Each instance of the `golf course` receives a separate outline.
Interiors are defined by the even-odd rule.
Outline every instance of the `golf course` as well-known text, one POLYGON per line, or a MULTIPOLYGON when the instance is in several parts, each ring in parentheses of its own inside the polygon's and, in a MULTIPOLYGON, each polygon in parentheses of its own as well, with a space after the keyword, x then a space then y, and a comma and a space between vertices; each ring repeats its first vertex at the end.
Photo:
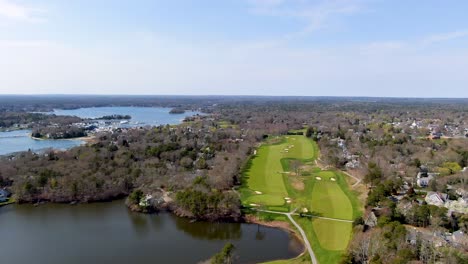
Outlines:
POLYGON ((315 165, 315 160, 319 153, 317 143, 302 135, 285 135, 285 136, 270 138, 257 149, 244 172, 242 186, 240 190, 243 206, 267 221, 273 220, 290 222, 285 215, 292 216, 291 220, 297 223, 302 230, 311 246, 313 253, 304 255, 292 260, 277 261, 273 263, 309 263, 311 259, 321 264, 337 263, 346 249, 352 233, 352 220, 361 214, 359 203, 354 192, 350 190, 344 174, 337 170, 322 170, 315 165))

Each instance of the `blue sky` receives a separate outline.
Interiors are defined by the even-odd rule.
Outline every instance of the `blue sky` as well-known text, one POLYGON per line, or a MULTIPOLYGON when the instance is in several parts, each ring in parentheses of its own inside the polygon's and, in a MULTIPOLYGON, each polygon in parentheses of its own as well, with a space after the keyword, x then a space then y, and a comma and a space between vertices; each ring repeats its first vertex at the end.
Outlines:
POLYGON ((468 1, 440 0, 245 0, 68 0, 0 0, 0 94, 183 94, 361 96, 424 97, 468 97, 468 1))

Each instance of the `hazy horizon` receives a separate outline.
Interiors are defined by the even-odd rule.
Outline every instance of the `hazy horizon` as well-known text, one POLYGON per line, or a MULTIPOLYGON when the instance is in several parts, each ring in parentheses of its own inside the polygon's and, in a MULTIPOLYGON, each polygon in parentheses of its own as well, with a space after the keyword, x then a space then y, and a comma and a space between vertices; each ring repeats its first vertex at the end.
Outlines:
POLYGON ((16 97, 14 96, 23 97, 66 97, 66 98, 75 96, 86 97, 146 97, 144 96, 153 97, 159 97, 157 96, 166 97, 204 97, 221 98, 225 97, 240 98, 288 98, 295 99, 306 98, 341 99, 415 99, 454 100, 468 100, 468 97, 414 97, 392 96, 361 96, 357 95, 343 96, 335 96, 321 95, 317 96, 313 95, 256 95, 244 95, 214 94, 75 94, 69 93, 71 94, 0 94, 0 98, 3 97, 16 97))
POLYGON ((191 1, 187 0, 159 1, 143 0, 138 2, 105 0, 97 2, 92 0, 63 1, 55 0, 0 0, 0 94, 30 94, 163 95, 283 96, 381 97, 404 98, 468 98, 468 21, 464 11, 468 9, 468 1, 417 1, 333 0, 263 0, 191 1))

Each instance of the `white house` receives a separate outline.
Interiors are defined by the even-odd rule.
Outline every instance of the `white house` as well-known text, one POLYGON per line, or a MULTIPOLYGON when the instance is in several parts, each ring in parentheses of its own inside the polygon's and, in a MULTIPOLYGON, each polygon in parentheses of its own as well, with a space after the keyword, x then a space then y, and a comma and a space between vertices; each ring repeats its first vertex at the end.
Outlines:
POLYGON ((426 203, 432 205, 440 206, 444 206, 445 203, 448 199, 448 195, 444 193, 432 192, 428 192, 425 198, 426 203))
POLYGON ((439 174, 437 173, 429 173, 426 171, 420 171, 417 175, 417 185, 420 187, 425 187, 429 186, 429 182, 433 179, 439 174))
POLYGON ((463 231, 459 230, 455 232, 453 232, 452 237, 453 242, 457 244, 464 245, 468 245, 468 237, 463 231))

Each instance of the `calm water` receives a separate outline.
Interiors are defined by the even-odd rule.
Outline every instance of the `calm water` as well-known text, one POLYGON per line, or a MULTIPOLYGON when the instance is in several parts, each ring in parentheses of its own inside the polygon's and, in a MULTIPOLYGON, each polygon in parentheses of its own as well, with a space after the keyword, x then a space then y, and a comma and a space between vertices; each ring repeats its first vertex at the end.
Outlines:
MULTIPOLYGON (((129 124, 121 125, 125 127, 142 126, 149 125, 154 126, 164 124, 178 124, 182 122, 185 117, 194 115, 200 113, 188 111, 183 114, 169 114, 170 108, 133 107, 96 107, 92 108, 85 108, 70 110, 55 109, 53 113, 57 115, 66 115, 77 116, 83 118, 96 118, 108 115, 128 115, 133 116, 129 124)), ((79 140, 35 140, 29 137, 31 130, 21 130, 9 132, 0 132, 0 155, 3 155, 15 152, 31 150, 38 151, 47 148, 52 148, 61 150, 65 150, 85 143, 79 140)))
POLYGON ((178 124, 182 122, 185 117, 197 114, 199 113, 197 112, 188 111, 182 114, 168 114, 171 108, 151 107, 94 107, 90 108, 83 108, 70 110, 56 109, 51 113, 58 115, 62 115, 77 116, 81 118, 97 118, 108 115, 130 115, 132 118, 129 125, 134 126, 149 125, 154 126, 164 124, 178 124))
POLYGON ((68 149, 80 145, 84 143, 84 142, 80 140, 35 140, 30 137, 31 130, 16 130, 18 131, 4 132, 0 132, 0 155, 16 152, 23 151, 27 151, 29 148, 33 151, 37 151, 48 148, 52 148, 62 150, 68 149))
POLYGON ((190 222, 186 219, 179 218, 167 213, 155 215, 146 215, 129 212, 122 201, 102 203, 71 206, 67 205, 43 205, 36 207, 29 205, 13 205, 0 208, 0 232, 2 239, 0 246, 1 263, 15 264, 20 263, 74 264, 89 263, 109 264, 148 263, 195 263, 207 259, 221 249, 228 240, 236 246, 237 263, 252 263, 297 256, 302 250, 300 243, 284 231, 250 224, 190 222))

